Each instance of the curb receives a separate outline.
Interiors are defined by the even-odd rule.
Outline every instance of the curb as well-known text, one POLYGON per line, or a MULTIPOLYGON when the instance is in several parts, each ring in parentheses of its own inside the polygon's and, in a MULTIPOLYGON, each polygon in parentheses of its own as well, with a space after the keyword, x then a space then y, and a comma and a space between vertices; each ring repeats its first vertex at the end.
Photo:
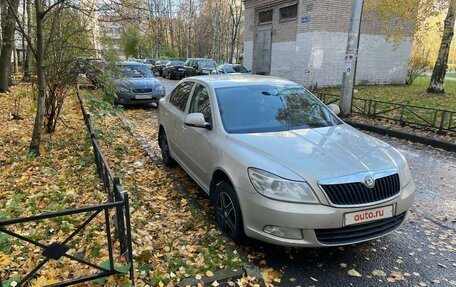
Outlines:
POLYGON ((389 129, 377 126, 362 123, 343 120, 348 124, 356 128, 377 133, 383 135, 385 135, 407 140, 431 146, 437 148, 452 152, 456 152, 456 144, 450 142, 438 140, 433 138, 427 137, 423 137, 419 136, 409 133, 393 129, 389 129))
MULTIPOLYGON (((248 276, 254 277, 261 287, 265 287, 266 285, 263 279, 260 269, 255 265, 248 261, 248 256, 241 251, 235 248, 231 245, 227 243, 226 248, 230 252, 236 251, 238 254, 243 264, 240 268, 237 269, 219 270, 215 272, 213 277, 202 277, 201 281, 205 282, 205 286, 208 286, 215 281, 221 282, 226 281, 229 279, 237 279, 242 278, 244 273, 248 276)), ((202 210, 203 208, 197 199, 189 193, 186 189, 171 172, 172 170, 164 165, 162 162, 150 148, 144 139, 136 133, 128 121, 121 114, 116 114, 119 120, 127 131, 133 136, 153 162, 161 168, 167 171, 173 183, 174 188, 192 205, 202 210)), ((185 278, 177 286, 197 286, 199 281, 194 278, 185 278), (185 281, 187 284, 183 285, 185 281)), ((231 239, 222 231, 220 237, 230 243, 231 239)), ((206 219, 209 224, 216 224, 215 220, 211 217, 206 219)))

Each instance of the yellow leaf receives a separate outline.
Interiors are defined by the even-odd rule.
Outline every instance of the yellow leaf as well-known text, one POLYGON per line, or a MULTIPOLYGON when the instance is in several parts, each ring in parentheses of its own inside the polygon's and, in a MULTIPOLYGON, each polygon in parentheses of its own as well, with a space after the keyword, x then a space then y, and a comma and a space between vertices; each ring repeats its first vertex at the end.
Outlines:
POLYGON ((163 287, 164 285, 164 284, 161 280, 158 285, 160 286, 158 287, 163 287))
POLYGON ((348 275, 354 277, 362 277, 362 275, 360 273, 353 269, 352 269, 348 271, 348 275))
POLYGON ((206 270, 206 276, 209 277, 213 277, 214 276, 213 272, 212 272, 208 270, 207 272, 206 270))
POLYGON ((8 255, 5 254, 1 256, 0 259, 0 265, 8 265, 10 263, 10 259, 8 255))
POLYGON ((54 279, 47 279, 46 277, 42 276, 41 276, 32 282, 32 287, 38 287, 50 285, 54 284, 60 282, 54 279))

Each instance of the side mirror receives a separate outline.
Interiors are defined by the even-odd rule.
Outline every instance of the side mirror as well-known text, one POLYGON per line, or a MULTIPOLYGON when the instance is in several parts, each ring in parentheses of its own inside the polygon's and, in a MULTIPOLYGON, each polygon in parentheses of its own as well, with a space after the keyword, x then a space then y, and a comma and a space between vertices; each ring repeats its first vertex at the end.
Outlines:
POLYGON ((212 129, 212 125, 206 121, 203 114, 201 113, 190 113, 192 114, 188 114, 185 119, 185 125, 194 127, 203 128, 210 130, 212 129))
POLYGON ((339 115, 340 113, 340 109, 338 105, 333 103, 333 104, 328 105, 328 107, 335 115, 339 115))
POLYGON ((198 66, 196 65, 193 66, 194 69, 198 69, 198 66))

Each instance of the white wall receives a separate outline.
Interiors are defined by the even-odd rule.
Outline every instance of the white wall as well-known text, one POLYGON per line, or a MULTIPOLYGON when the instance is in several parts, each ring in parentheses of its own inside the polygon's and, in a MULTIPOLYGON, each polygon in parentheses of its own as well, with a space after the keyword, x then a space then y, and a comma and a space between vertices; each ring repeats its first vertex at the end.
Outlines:
POLYGON ((244 44, 244 53, 243 64, 248 70, 252 70, 253 66, 253 41, 245 41, 244 44))
MULTIPOLYGON (((347 38, 347 33, 321 32, 298 33, 296 42, 284 42, 272 44, 271 75, 283 77, 298 82, 304 86, 308 87, 316 84, 320 87, 341 85, 347 38)), ((387 83, 404 83, 406 76, 409 58, 412 46, 411 41, 404 41, 396 47, 385 40, 384 36, 376 35, 361 35, 357 75, 356 79, 358 83, 382 84, 387 83)), ((252 42, 246 42, 246 47, 252 47, 251 49, 245 49, 244 56, 244 63, 251 66, 254 53, 248 55, 247 51, 253 51, 252 42)))
POLYGON ((294 71, 296 52, 296 42, 287 42, 273 43, 271 53, 271 70, 270 74, 273 76, 279 76, 291 80, 295 80, 294 75, 294 71))

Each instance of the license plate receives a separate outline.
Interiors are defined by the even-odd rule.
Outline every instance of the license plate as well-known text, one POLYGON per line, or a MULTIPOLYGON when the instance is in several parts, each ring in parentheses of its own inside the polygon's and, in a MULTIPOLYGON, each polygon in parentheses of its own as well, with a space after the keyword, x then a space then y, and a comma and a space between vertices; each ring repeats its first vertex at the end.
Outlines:
POLYGON ((393 217, 394 207, 395 206, 392 205, 388 206, 366 210, 350 213, 345 214, 344 218, 345 226, 350 225, 369 222, 382 219, 393 217))
POLYGON ((181 71, 185 70, 182 68, 177 69, 180 71, 181 71))
POLYGON ((136 94, 135 99, 152 99, 152 95, 137 95, 136 94))

